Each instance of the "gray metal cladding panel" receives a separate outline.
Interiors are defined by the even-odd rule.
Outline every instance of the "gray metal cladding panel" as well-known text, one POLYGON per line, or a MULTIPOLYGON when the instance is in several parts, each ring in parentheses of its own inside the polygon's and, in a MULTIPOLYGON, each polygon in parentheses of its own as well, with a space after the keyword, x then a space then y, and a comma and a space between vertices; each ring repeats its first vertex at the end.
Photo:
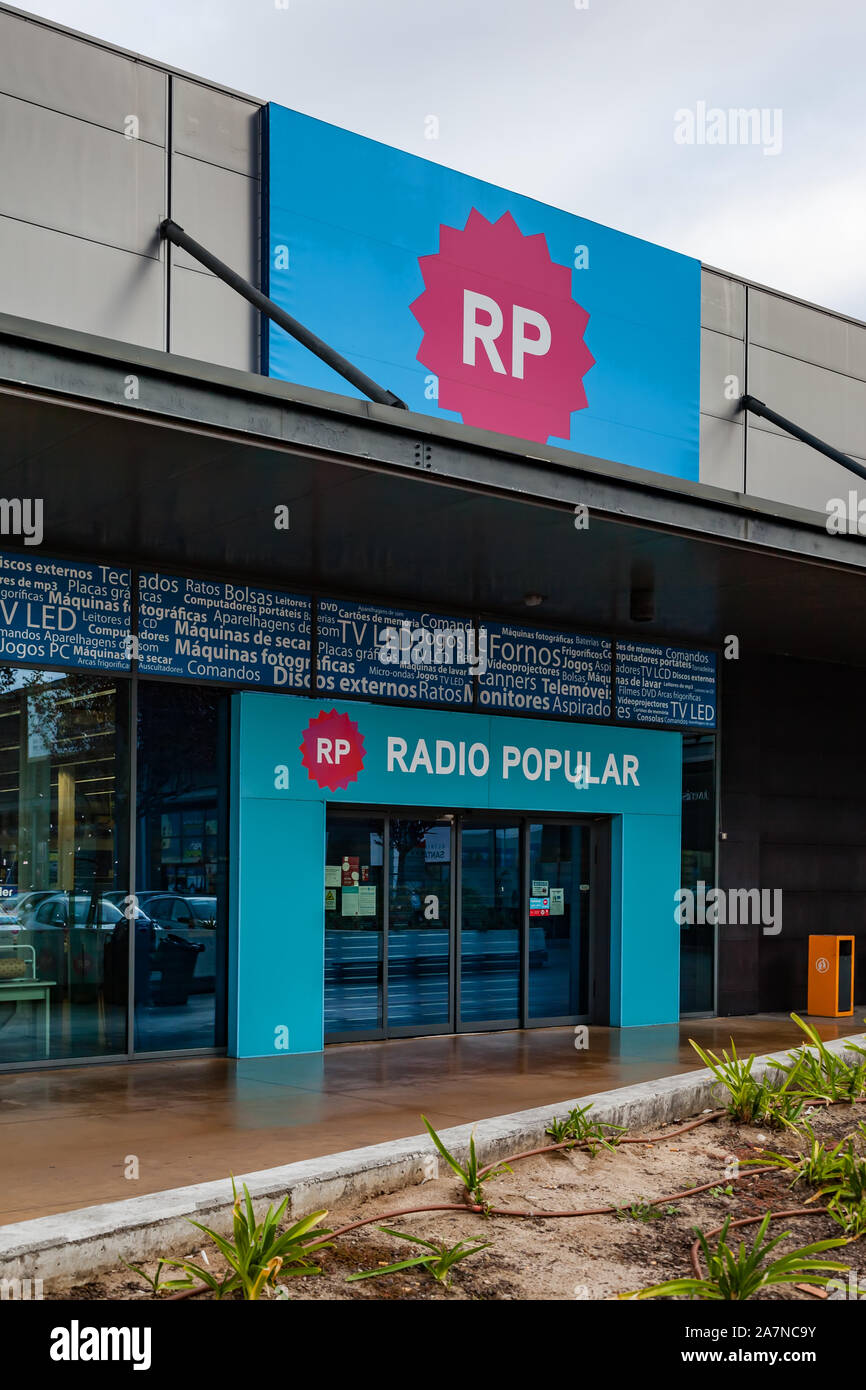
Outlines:
MULTIPOLYGON (((184 155, 174 155, 173 160, 172 193, 172 217, 193 237, 240 274, 258 286, 259 268, 260 182, 184 155)), ((200 263, 179 248, 172 248, 172 265, 210 275, 200 263)))
POLYGON ((190 156, 250 177, 257 177, 259 173, 259 107, 229 95, 181 78, 173 78, 173 146, 176 153, 190 156))
POLYGON ((745 349, 742 341, 707 329, 701 329, 700 396, 700 411, 727 419, 737 418, 738 413, 738 403, 744 388, 744 363, 745 349), (729 398, 730 391, 735 391, 735 397, 729 398))
MULTIPOLYGON (((866 454, 866 382, 825 369, 775 351, 753 346, 750 351, 749 392, 773 409, 842 451, 861 457, 866 454)), ((762 420, 762 428, 775 428, 762 420)))
POLYGON ((703 326, 734 337, 745 338, 745 285, 741 282, 702 268, 701 283, 701 321, 703 326))
POLYGON ((189 270, 173 268, 171 278, 171 351, 187 357, 250 371, 258 371, 258 346, 259 324, 257 312, 240 296, 210 274, 199 274, 189 270))
POLYGON ((716 416, 702 414, 700 418, 700 482, 740 493, 744 491, 744 427, 742 423, 722 419, 716 416))
POLYGON ((0 217, 0 311, 156 349, 164 348, 164 269, 160 262, 29 224, 0 217))
POLYGON ((166 76, 156 68, 26 19, 0 12, 0 91, 122 133, 126 116, 138 116, 140 138, 164 146, 165 139, 166 76))
POLYGON ((141 254, 158 255, 158 225, 164 205, 164 151, 157 146, 0 94, 0 214, 141 254))
POLYGON ((856 476, 808 446, 780 433, 750 424, 748 432, 747 459, 747 491, 749 495, 782 502, 788 505, 813 511, 826 518, 828 501, 834 498, 846 499, 852 489, 864 496, 864 484, 856 476))
POLYGON ((751 341, 756 345, 798 358, 829 370, 866 381, 866 326, 861 326, 827 312, 772 294, 751 289, 749 303, 751 341))

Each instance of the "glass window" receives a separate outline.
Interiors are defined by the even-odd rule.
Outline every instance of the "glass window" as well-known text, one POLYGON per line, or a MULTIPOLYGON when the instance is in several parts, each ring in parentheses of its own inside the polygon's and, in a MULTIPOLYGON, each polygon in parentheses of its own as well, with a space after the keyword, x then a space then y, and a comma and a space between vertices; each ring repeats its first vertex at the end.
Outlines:
POLYGON ((521 831, 519 824, 481 826, 465 822, 462 829, 461 875, 462 885, 460 959, 460 1016, 463 1023, 517 1022, 520 1013, 521 873, 520 857, 521 831))
POLYGON ((390 859, 387 987, 389 1027, 428 1028, 450 1023, 450 979, 452 826, 450 820, 431 818, 411 819, 389 819, 389 851, 390 859))
MULTIPOLYGON (((682 858, 681 887, 695 891, 700 880, 708 889, 715 885, 716 820, 715 815, 715 739, 712 735, 684 736, 683 743, 682 858)), ((715 933, 713 925, 705 923, 682 923, 680 941, 681 1013, 712 1012, 714 1007, 714 959, 715 933)))
POLYGON ((123 899, 128 881, 128 836, 127 770, 128 684, 82 672, 64 673, 5 667, 0 670, 0 1060, 7 1063, 127 1052, 127 978, 126 920, 112 899, 123 899))
POLYGON ((527 887, 529 903, 529 971, 528 1014, 531 1019, 549 1019, 585 1014, 587 1010, 590 925, 590 832, 587 826, 553 823, 530 825, 530 882, 527 887))
POLYGON ((227 803, 228 693, 211 688, 142 681, 138 687, 136 893, 141 913, 136 930, 135 1049, 141 1051, 222 1046, 225 1042, 227 931, 227 803), (210 849, 206 854, 203 837, 205 821, 213 827, 210 849))
POLYGON ((325 1032, 329 1034, 378 1031, 383 1025, 383 904, 382 900, 384 823, 383 817, 344 817, 329 815, 327 822, 324 895, 325 935, 325 1032))

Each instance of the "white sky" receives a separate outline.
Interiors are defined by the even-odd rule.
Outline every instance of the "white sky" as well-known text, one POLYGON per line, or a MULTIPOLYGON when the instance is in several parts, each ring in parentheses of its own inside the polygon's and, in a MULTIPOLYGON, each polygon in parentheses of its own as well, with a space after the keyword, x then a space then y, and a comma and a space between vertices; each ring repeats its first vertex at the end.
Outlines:
POLYGON ((805 298, 866 320, 866 181, 864 177, 866 5, 856 0, 621 0, 542 0, 286 0, 210 0, 31 0, 27 10, 257 96, 276 101, 805 298), (764 108, 781 111, 781 152, 765 156, 760 145, 679 144, 674 141, 674 112, 706 108, 764 108), (439 140, 424 139, 426 116, 439 117, 439 140))

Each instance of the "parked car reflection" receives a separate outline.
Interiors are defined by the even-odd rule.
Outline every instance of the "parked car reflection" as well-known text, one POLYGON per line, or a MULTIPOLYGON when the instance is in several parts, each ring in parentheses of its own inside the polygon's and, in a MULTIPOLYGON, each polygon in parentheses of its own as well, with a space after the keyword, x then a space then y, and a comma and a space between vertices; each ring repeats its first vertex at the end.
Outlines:
POLYGON ((3 901, 3 908, 7 913, 11 913, 22 923, 31 918, 42 903, 58 896, 57 888, 43 890, 31 890, 18 893, 3 901))
POLYGON ((25 895, 15 908, 19 942, 34 946, 37 977, 67 982, 67 987, 99 988, 103 984, 105 940, 124 919, 117 908, 98 894, 74 894, 55 890, 40 890, 25 895))
MULTIPOLYGON (((215 987, 217 948, 217 900, 215 896, 191 896, 156 890, 143 890, 136 895, 139 910, 157 927, 191 944, 202 948, 198 954, 192 988, 195 993, 212 992, 215 987)), ((113 892, 109 895, 115 902, 124 903, 125 894, 113 892)))
POLYGON ((4 910, 0 910, 0 945, 7 945, 16 944, 18 935, 21 929, 20 923, 16 917, 8 911, 4 910))
POLYGON ((124 917, 120 910, 102 895, 75 895, 56 891, 49 894, 34 894, 29 896, 41 897, 41 901, 34 906, 22 903, 16 911, 19 921, 30 920, 35 927, 89 928, 112 928, 124 917))

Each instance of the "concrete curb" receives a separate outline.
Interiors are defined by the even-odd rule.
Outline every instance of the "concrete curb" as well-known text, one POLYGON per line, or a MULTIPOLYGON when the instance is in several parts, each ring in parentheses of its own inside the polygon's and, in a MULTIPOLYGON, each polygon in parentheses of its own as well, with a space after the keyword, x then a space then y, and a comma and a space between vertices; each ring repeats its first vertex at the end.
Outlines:
MULTIPOLYGON (((40 1278, 55 1288, 76 1280, 87 1279, 126 1260, 136 1263, 197 1248, 198 1237, 189 1223, 190 1218, 224 1232, 231 1228, 232 1194, 230 1180, 196 1184, 0 1227, 0 1279, 40 1278)), ((441 1131, 442 1142, 459 1157, 465 1156, 473 1129, 480 1161, 488 1162, 543 1143, 545 1129, 554 1115, 565 1115, 572 1107, 592 1104, 592 1118, 633 1128, 664 1125, 695 1115, 717 1103, 711 1072, 698 1070, 497 1117, 441 1131)), ((290 1195, 290 1213, 295 1219, 347 1199, 359 1200, 420 1185, 440 1175, 440 1160, 431 1139, 426 1134, 241 1175, 236 1181, 247 1185, 259 1208, 290 1195)), ((851 1044, 866 1045, 865 1033, 827 1043, 828 1050, 844 1055, 851 1044)), ((761 1076, 773 1060, 786 1060, 787 1051, 765 1055, 756 1062, 754 1075, 761 1076)))

